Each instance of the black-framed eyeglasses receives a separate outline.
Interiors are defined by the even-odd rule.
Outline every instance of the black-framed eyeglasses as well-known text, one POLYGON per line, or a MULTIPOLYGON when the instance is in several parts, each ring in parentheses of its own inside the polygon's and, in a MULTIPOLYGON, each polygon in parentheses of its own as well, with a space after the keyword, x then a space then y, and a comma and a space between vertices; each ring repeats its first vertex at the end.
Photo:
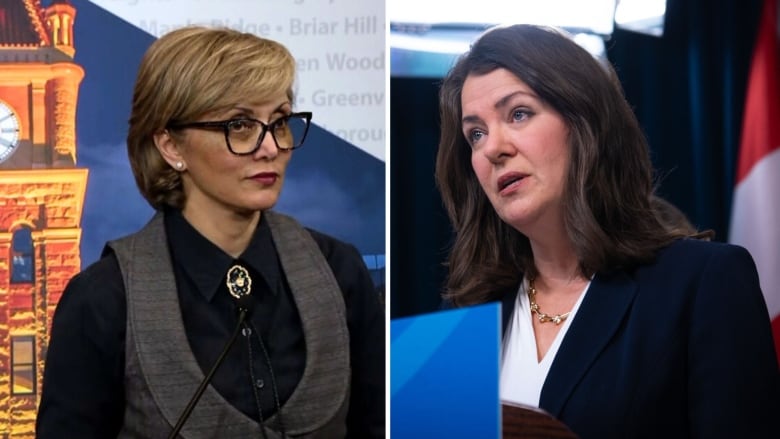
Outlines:
POLYGON ((182 123, 171 122, 166 128, 171 129, 197 128, 208 129, 223 129, 227 146, 230 152, 236 155, 250 155, 258 150, 267 132, 270 132, 278 149, 287 151, 298 148, 302 145, 308 132, 313 112, 295 112, 281 117, 268 124, 256 119, 241 117, 219 121, 209 121, 182 123))

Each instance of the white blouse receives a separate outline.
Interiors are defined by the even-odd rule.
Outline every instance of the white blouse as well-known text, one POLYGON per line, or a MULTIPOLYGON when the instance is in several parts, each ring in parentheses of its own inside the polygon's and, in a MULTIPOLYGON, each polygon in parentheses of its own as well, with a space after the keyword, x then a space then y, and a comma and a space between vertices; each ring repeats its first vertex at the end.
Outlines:
POLYGON ((563 323, 552 344, 541 361, 537 361, 537 349, 530 307, 530 303, 527 293, 527 280, 524 279, 519 288, 515 307, 508 324, 507 332, 503 341, 502 360, 500 378, 500 397, 503 402, 524 404, 538 407, 541 391, 546 378, 561 343, 590 285, 590 280, 586 285, 570 312, 569 316, 563 323))

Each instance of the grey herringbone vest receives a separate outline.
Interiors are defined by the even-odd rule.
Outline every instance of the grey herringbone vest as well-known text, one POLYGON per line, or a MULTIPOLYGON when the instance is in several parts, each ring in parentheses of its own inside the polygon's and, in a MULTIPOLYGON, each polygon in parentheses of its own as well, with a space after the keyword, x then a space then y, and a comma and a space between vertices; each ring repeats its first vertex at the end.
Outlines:
MULTIPOLYGON (((143 229, 132 235, 109 243, 119 261, 127 296, 127 319, 125 389, 126 408, 121 438, 166 438, 204 376, 189 347, 180 313, 173 271, 167 246, 162 214, 158 213, 143 229)), ((350 380, 349 345, 343 297, 330 268, 317 245, 306 231, 293 218, 267 211, 263 213, 269 225, 288 282, 302 321, 306 348, 306 364, 302 378, 282 410, 286 430, 289 437, 314 438, 341 438, 345 437, 350 380)), ((212 438, 262 438, 259 425, 229 404, 213 387, 209 386, 181 431, 181 437, 189 439, 212 438)), ((268 438, 280 438, 275 414, 265 422, 268 438)))

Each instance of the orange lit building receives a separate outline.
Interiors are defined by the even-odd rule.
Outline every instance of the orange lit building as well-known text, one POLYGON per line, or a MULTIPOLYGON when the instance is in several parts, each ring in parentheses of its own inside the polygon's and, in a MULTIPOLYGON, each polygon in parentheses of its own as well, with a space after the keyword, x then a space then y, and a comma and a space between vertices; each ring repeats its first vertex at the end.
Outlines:
POLYGON ((39 0, 3 0, 0 4, 0 437, 33 437, 36 410, 40 396, 44 360, 53 313, 68 280, 80 270, 81 220, 88 170, 76 167, 76 138, 75 120, 79 86, 85 72, 74 61, 73 23, 76 15, 75 8, 66 0, 54 0, 49 7, 42 7, 39 0))

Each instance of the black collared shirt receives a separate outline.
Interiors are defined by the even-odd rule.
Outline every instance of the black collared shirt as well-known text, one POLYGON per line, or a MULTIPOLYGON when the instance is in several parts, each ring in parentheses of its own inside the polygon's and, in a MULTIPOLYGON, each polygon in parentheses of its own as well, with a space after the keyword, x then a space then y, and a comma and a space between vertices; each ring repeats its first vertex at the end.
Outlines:
POLYGON ((226 277, 228 271, 234 264, 246 268, 252 280, 250 299, 254 304, 248 318, 250 324, 244 326, 241 337, 229 350, 223 364, 217 370, 211 384, 224 398, 245 414, 259 422, 261 412, 264 420, 277 411, 277 396, 280 406, 288 399, 303 374, 305 359, 305 348, 302 325, 289 288, 283 280, 280 263, 267 223, 262 220, 244 253, 236 260, 222 251, 191 226, 179 212, 173 212, 165 217, 168 238, 184 325, 189 344, 204 374, 212 368, 235 328, 238 320, 236 302, 228 292, 226 277), (255 401, 255 389, 260 401, 260 412, 255 401), (274 368, 267 367, 267 357, 274 368))
MULTIPOLYGON (((216 361, 237 323, 236 307, 225 283, 227 270, 236 263, 247 269, 252 279, 252 298, 255 302, 250 317, 251 327, 244 329, 210 383, 229 403, 256 420, 269 417, 288 399, 301 377, 305 363, 305 345, 299 316, 281 268, 268 226, 262 219, 246 251, 236 260, 222 251, 193 228, 178 211, 167 211, 165 225, 187 339, 195 357, 205 375, 216 361), (273 367, 272 378, 263 346, 273 367), (260 401, 261 412, 255 400, 255 389, 260 401)), ((124 408, 123 384, 125 359, 126 303, 122 277, 115 257, 109 254, 70 280, 58 305, 52 326, 50 346, 47 353, 42 397, 37 420, 37 438, 59 437, 100 438, 115 437, 121 425, 124 408)), ((384 335, 384 314, 370 277, 355 247, 310 230, 331 268, 342 291, 347 309, 352 377, 348 425, 349 437, 361 438, 384 437, 385 346, 384 335)))

